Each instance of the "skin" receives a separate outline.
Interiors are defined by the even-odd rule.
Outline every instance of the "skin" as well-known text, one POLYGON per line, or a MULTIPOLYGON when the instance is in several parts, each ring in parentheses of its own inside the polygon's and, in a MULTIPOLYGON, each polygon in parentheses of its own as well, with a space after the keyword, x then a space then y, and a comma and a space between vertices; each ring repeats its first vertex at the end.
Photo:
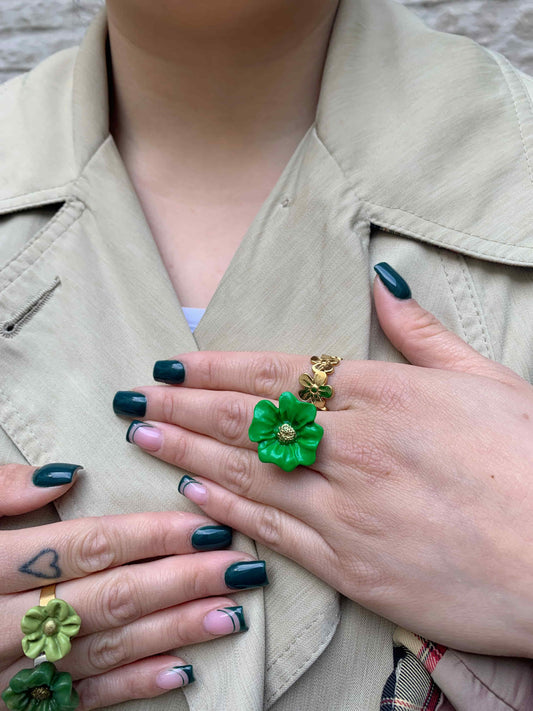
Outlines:
POLYGON ((241 0, 191 3, 180 0, 107 0, 112 61, 111 130, 181 304, 205 308, 246 231, 300 141, 314 121, 323 67, 338 0, 262 0, 259 4, 241 0))
POLYGON ((282 391, 296 391, 299 374, 310 370, 308 357, 274 353, 195 352, 177 356, 185 365, 186 377, 183 386, 138 388, 148 397, 146 419, 163 433, 161 447, 149 453, 191 472, 206 489, 193 497, 203 511, 301 564, 353 600, 429 639, 464 651, 533 658, 531 611, 533 586, 530 549, 533 538, 533 438, 533 387, 511 370, 480 355, 412 299, 396 300, 376 277, 374 284, 375 309, 386 336, 411 364, 365 361, 343 361, 329 380, 336 390, 326 412, 317 412, 316 422, 326 430, 313 468, 298 467, 288 475, 273 464, 261 463, 247 435, 255 404, 264 396, 275 401, 282 391))
MULTIPOLYGON (((191 536, 197 528, 214 522, 204 516, 182 512, 164 512, 98 517, 68 521, 29 529, 0 531, 0 550, 2 554, 2 575, 0 579, 0 689, 4 691, 14 673, 33 666, 33 661, 22 656, 20 620, 29 609, 39 604, 39 588, 57 582, 56 596, 68 602, 82 618, 80 633, 72 639, 72 649, 56 666, 72 675, 81 699, 80 711, 106 707, 131 699, 157 696, 168 691, 158 684, 158 674, 188 662, 167 653, 170 649, 217 638, 204 628, 204 618, 210 611, 237 605, 224 582, 224 573, 228 565, 251 558, 239 551, 221 550, 198 553, 191 545, 191 536), (159 559, 132 565, 127 563, 155 558, 159 559), (21 570, 24 563, 29 564, 29 573, 21 570), (44 553, 45 558, 39 562, 38 555, 44 553)), ((13 464, 0 466, 1 516, 11 516, 35 510, 64 494, 73 484, 41 489, 32 484, 33 467, 13 464)))

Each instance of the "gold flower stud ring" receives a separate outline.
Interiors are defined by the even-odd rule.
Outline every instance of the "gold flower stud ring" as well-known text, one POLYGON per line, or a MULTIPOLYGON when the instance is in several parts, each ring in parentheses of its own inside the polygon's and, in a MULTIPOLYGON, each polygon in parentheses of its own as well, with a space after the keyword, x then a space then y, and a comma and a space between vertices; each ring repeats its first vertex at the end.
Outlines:
POLYGON ((334 390, 332 386, 328 385, 328 376, 332 374, 335 367, 342 361, 341 357, 322 354, 320 357, 316 356, 311 357, 312 376, 306 373, 299 376, 299 382, 303 389, 299 391, 299 397, 303 400, 313 404, 318 410, 327 411, 326 401, 334 396, 334 390))

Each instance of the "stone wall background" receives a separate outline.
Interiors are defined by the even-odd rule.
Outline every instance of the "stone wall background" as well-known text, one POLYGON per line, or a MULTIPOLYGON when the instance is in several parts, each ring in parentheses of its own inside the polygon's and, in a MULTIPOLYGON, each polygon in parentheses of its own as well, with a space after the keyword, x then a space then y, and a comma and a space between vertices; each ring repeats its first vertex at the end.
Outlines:
MULTIPOLYGON (((0 83, 34 66, 47 56, 61 49, 78 44, 88 24, 104 0, 0 0, 0 83)), ((401 0, 433 27, 440 30, 470 36, 481 44, 501 52, 514 64, 533 76, 533 0, 401 0)))

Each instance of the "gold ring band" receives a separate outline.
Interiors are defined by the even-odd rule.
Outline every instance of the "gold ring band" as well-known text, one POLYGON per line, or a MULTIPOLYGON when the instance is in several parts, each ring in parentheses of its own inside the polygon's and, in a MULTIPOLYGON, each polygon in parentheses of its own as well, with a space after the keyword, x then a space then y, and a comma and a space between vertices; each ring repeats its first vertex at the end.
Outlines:
POLYGON ((39 606, 44 607, 48 604, 51 600, 56 599, 56 584, 52 584, 41 588, 40 593, 39 606))
POLYGON ((316 356, 311 357, 312 376, 304 372, 299 378, 299 382, 303 389, 299 391, 299 396, 302 400, 314 404, 318 410, 327 411, 326 401, 333 397, 334 393, 333 387, 328 384, 328 376, 332 374, 336 366, 342 361, 342 357, 323 354, 320 357, 316 356))

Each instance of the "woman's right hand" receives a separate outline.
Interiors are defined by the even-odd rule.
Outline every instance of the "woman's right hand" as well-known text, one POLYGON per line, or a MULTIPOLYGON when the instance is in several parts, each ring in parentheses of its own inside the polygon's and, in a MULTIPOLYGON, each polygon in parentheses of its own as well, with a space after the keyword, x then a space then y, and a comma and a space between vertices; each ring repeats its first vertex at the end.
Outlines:
MULTIPOLYGON (((77 519, 32 528, 0 531, 0 630, 0 692, 8 687, 11 677, 21 669, 33 667, 33 660, 22 655, 20 620, 30 608, 39 605, 39 589, 57 582, 56 597, 72 606, 82 619, 80 632, 72 641, 72 650, 56 664, 58 670, 70 672, 80 697, 80 710, 103 708, 132 699, 153 697, 183 685, 189 675, 176 668, 187 665, 186 661, 168 654, 167 650, 246 630, 241 607, 225 595, 235 589, 240 590, 267 584, 263 564, 238 551, 218 550, 231 543, 231 530, 218 525, 204 516, 185 512, 153 512, 77 519)), ((35 510, 64 494, 75 481, 76 465, 70 465, 71 483, 58 485, 57 465, 40 468, 14 464, 0 466, 0 515, 11 516, 35 510)))

